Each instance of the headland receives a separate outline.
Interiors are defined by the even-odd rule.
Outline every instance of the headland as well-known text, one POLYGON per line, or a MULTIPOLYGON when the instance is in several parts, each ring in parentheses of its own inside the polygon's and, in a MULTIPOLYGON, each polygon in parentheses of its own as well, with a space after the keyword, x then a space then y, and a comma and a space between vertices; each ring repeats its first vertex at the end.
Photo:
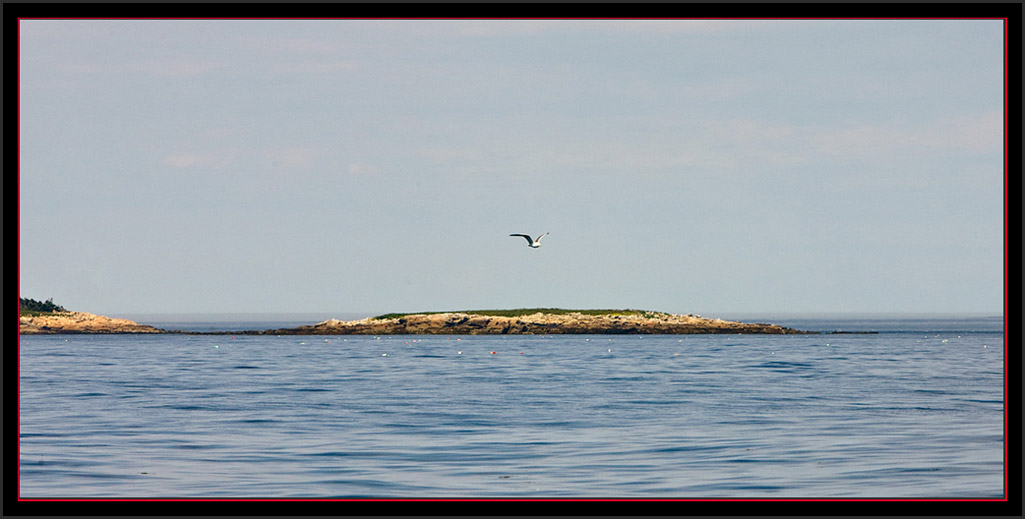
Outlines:
POLYGON ((139 333, 168 333, 167 331, 146 325, 142 325, 127 319, 113 318, 84 312, 58 311, 49 313, 41 313, 34 315, 22 315, 19 319, 19 334, 25 335, 34 334, 116 334, 139 333))

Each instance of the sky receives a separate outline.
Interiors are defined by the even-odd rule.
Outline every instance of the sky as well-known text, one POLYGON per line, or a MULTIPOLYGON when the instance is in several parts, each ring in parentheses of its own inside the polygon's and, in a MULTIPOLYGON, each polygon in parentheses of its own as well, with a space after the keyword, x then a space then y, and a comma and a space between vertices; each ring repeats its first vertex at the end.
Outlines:
POLYGON ((1002 20, 22 20, 20 24, 19 295, 108 316, 140 313, 311 312, 366 313, 538 307, 643 309, 714 316, 731 313, 1004 313, 1004 26, 1002 20), (549 234, 537 250, 509 233, 549 234))

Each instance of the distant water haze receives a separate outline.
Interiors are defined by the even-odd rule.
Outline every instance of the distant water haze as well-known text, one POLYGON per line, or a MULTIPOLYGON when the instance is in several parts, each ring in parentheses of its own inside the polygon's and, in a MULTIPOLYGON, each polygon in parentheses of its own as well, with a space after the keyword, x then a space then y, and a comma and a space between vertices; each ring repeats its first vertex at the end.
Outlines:
POLYGON ((384 312, 260 312, 213 312, 211 313, 133 313, 118 315, 121 317, 141 322, 148 320, 158 320, 172 322, 201 322, 224 321, 265 321, 288 320, 300 320, 304 321, 315 320, 321 321, 329 319, 352 320, 379 315, 384 312))
POLYGON ((126 314, 119 316, 136 322, 168 330, 197 331, 227 331, 260 330, 296 327, 302 325, 322 322, 329 319, 356 320, 384 313, 322 312, 315 313, 150 313, 126 314))

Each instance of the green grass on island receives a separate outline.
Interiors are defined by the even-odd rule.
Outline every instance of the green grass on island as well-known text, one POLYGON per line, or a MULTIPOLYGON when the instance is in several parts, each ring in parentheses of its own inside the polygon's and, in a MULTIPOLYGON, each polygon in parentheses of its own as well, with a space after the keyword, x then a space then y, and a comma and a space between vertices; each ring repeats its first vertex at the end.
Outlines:
POLYGON ((469 310, 401 313, 390 313, 377 316, 372 318, 378 320, 395 319, 413 315, 433 315, 449 313, 458 313, 487 316, 512 317, 519 317, 538 313, 549 314, 568 314, 577 313, 585 315, 632 316, 641 316, 645 318, 652 318, 669 315, 663 312, 629 309, 589 309, 585 310, 552 308, 525 308, 523 309, 495 310, 469 310))

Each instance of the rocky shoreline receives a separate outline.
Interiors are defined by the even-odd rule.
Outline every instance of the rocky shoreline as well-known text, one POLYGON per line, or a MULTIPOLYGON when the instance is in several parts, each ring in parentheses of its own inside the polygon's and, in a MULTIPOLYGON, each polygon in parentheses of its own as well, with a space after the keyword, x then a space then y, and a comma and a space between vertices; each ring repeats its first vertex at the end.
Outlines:
POLYGON ((811 333, 771 324, 734 322, 697 316, 650 312, 634 314, 605 314, 593 315, 576 312, 560 313, 537 313, 513 317, 457 312, 442 313, 412 314, 389 318, 369 318, 352 321, 331 320, 293 328, 207 332, 188 332, 164 330, 122 319, 117 319, 80 312, 65 313, 21 318, 20 334, 91 333, 169 333, 253 335, 396 335, 419 334, 427 335, 570 334, 804 334, 811 333))
POLYGON ((146 325, 141 325, 131 320, 109 317, 83 312, 57 312, 32 316, 20 316, 19 323, 19 334, 25 335, 32 334, 115 334, 138 333, 168 333, 167 331, 146 325))

